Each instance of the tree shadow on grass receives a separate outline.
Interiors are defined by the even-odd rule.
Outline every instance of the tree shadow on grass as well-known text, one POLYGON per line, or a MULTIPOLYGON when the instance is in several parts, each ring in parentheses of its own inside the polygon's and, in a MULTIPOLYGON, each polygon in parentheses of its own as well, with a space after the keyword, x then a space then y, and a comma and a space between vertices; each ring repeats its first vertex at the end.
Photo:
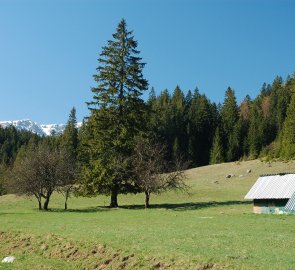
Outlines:
MULTIPOLYGON (((151 204, 149 209, 163 209, 177 211, 197 210, 201 209, 222 206, 229 206, 244 205, 248 205, 252 204, 252 201, 211 201, 207 202, 190 202, 186 203, 168 204, 151 204)), ((65 210, 61 208, 52 208, 47 211, 40 211, 43 212, 66 213, 95 213, 108 211, 118 209, 140 210, 145 209, 144 205, 123 205, 116 208, 111 208, 108 206, 100 206, 84 208, 75 209, 71 209, 65 210)))
POLYGON ((71 209, 65 210, 62 208, 50 208, 47 210, 43 210, 45 209, 40 210, 36 208, 32 209, 34 211, 32 212, 26 213, 28 212, 6 212, 0 213, 0 217, 2 215, 28 215, 36 213, 91 213, 104 212, 110 210, 110 208, 106 207, 96 206, 98 207, 94 207, 75 209, 71 209))
POLYGON ((76 209, 69 209, 65 210, 61 208, 52 208, 47 212, 64 213, 91 213, 104 212, 110 210, 110 208, 101 206, 95 206, 97 207, 92 207, 76 209))
MULTIPOLYGON (((248 205, 253 203, 252 202, 252 201, 211 201, 207 202, 195 202, 197 203, 191 202, 187 203, 169 204, 152 204, 150 205, 150 209, 162 209, 178 211, 197 210, 205 208, 208 208, 222 206, 248 205)), ((120 206, 120 208, 137 210, 142 209, 144 209, 144 205, 123 205, 125 206, 120 206)))

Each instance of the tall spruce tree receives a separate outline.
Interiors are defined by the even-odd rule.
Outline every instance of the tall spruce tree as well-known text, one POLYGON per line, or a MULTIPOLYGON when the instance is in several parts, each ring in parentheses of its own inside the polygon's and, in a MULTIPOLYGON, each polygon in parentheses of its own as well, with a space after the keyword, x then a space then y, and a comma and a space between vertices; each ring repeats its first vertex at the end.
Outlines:
POLYGON ((224 142, 226 150, 226 160, 228 161, 232 161, 236 159, 237 159, 239 143, 239 134, 237 124, 239 113, 237 104, 234 90, 229 87, 228 88, 225 94, 225 99, 222 108, 221 114, 223 126, 223 130, 225 135, 224 142))
POLYGON ((190 103, 187 109, 187 123, 188 143, 188 149, 187 151, 188 157, 190 161, 193 166, 196 166, 197 161, 198 145, 197 147, 198 142, 196 134, 197 132, 197 122, 196 118, 198 117, 197 106, 198 108, 198 103, 200 98, 200 94, 198 88, 196 87, 192 96, 190 99, 190 103))
POLYGON ((147 129, 149 132, 151 136, 156 136, 158 127, 158 123, 157 106, 157 99, 154 87, 152 87, 150 91, 149 96, 147 101, 147 105, 148 109, 146 117, 147 129))
POLYGON ((82 166, 82 182, 89 196, 90 195, 97 192, 102 194, 111 195, 110 207, 118 207, 117 197, 119 193, 125 193, 134 191, 134 184, 130 176, 130 165, 129 157, 132 151, 134 139, 144 128, 144 121, 146 106, 144 102, 141 98, 143 91, 147 90, 148 82, 144 78, 142 72, 145 65, 140 57, 137 48, 137 42, 133 37, 132 32, 128 31, 124 18, 119 24, 112 40, 109 40, 107 46, 103 47, 99 60, 98 73, 93 76, 98 85, 91 90, 94 94, 92 101, 88 103, 91 114, 87 122, 90 138, 87 144, 89 161, 82 166))
POLYGON ((260 99, 256 98, 252 103, 251 105, 250 112, 249 125, 248 134, 248 138, 249 154, 251 158, 257 158, 261 150, 262 149, 264 136, 263 131, 263 115, 260 104, 261 103, 260 99))
POLYGON ((195 166, 205 165, 209 163, 210 155, 210 150, 212 143, 216 121, 215 122, 214 110, 217 110, 210 102, 205 95, 200 95, 198 89, 196 89, 193 96, 188 110, 187 117, 188 149, 188 155, 192 165, 195 166))
POLYGON ((173 144, 173 155, 174 159, 175 159, 180 156, 184 155, 184 154, 186 150, 186 136, 187 138, 186 130, 186 126, 185 119, 186 121, 185 112, 185 99, 184 94, 178 85, 176 87, 173 93, 171 101, 171 114, 173 126, 173 135, 174 139, 173 144))
POLYGON ((242 102, 241 101, 240 108, 239 125, 241 126, 240 133, 241 134, 240 139, 240 151, 242 157, 242 155, 245 157, 249 155, 249 151, 248 134, 250 118, 250 111, 251 103, 251 99, 249 95, 247 95, 242 102))
POLYGON ((171 97, 167 89, 165 89, 165 90, 161 92, 159 96, 157 97, 156 104, 154 108, 155 113, 156 117, 156 124, 155 128, 156 136, 158 140, 163 142, 163 143, 167 144, 167 159, 172 160, 173 158, 173 147, 175 136, 174 137, 175 131, 175 127, 173 122, 172 111, 171 97))
POLYGON ((218 126, 217 129, 216 129, 213 141, 213 143, 210 154, 210 164, 215 164, 224 162, 224 152, 221 137, 220 130, 218 126))
POLYGON ((78 135, 78 130, 76 116, 76 110, 74 106, 71 110, 67 124, 65 128, 64 132, 61 137, 61 145, 63 149, 65 157, 68 161, 66 164, 71 165, 68 169, 71 173, 69 177, 64 178, 61 182, 58 188, 58 192, 60 192, 65 198, 65 210, 67 210, 67 204, 68 200, 75 189, 77 170, 78 172, 78 146, 79 142, 78 135))
POLYGON ((68 154, 72 160, 76 162, 77 157, 78 139, 78 133, 76 115, 76 111, 75 107, 73 107, 70 113, 69 118, 62 136, 61 143, 63 147, 68 154))

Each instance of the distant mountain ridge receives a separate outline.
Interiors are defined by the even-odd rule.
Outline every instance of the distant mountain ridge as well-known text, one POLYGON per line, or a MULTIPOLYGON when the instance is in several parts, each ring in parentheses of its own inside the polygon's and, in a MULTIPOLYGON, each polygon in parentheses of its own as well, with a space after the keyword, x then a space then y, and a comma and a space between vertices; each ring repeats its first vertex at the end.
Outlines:
MULTIPOLYGON (((19 130, 25 130, 30 131, 40 136, 49 136, 53 134, 61 134, 63 133, 66 126, 66 124, 39 124, 29 119, 25 119, 21 120, 5 121, 0 121, 0 126, 4 127, 5 128, 11 125, 15 127, 19 130)), ((77 127, 80 128, 82 123, 77 123, 77 127)))

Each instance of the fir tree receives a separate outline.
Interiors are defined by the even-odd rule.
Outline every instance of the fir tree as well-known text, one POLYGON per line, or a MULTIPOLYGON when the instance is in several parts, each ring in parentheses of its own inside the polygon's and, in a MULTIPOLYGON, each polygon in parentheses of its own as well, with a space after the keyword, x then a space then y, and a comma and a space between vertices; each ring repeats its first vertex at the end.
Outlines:
POLYGON ((171 103, 171 114, 173 126, 173 136, 174 140, 173 145, 173 155, 175 159, 178 155, 178 157, 186 152, 186 139, 187 137, 186 130, 185 103, 185 98, 183 93, 179 86, 177 86, 174 91, 172 96, 171 103), (177 149, 177 151, 174 150, 177 149))
POLYGON ((82 182, 87 192, 92 194, 97 192, 102 194, 111 195, 111 200, 110 207, 118 207, 117 197, 119 193, 125 193, 133 191, 134 186, 129 171, 130 162, 127 160, 132 151, 134 137, 144 129, 146 105, 141 98, 143 91, 147 90, 148 82, 143 78, 142 71, 145 65, 141 60, 137 49, 137 44, 131 32, 127 30, 126 23, 123 18, 119 24, 112 40, 108 40, 108 45, 104 47, 99 59, 98 73, 93 76, 98 85, 91 90, 94 94, 93 101, 88 103, 91 114, 87 122, 90 138, 87 144, 89 160, 89 162, 83 165, 82 182))
POLYGON ((175 137, 175 128, 172 115, 173 115, 172 110, 171 97, 167 89, 163 90, 157 98, 157 100, 154 109, 156 120, 155 130, 156 136, 158 140, 164 142, 167 146, 167 159, 172 160, 173 158, 173 145, 175 137))
POLYGON ((229 87, 228 88, 225 94, 225 99, 222 108, 221 114, 225 132, 228 134, 232 131, 234 126, 238 119, 238 108, 237 104, 234 90, 229 87))
POLYGON ((238 120, 239 114, 234 90, 229 87, 226 92, 225 95, 225 99, 222 108, 221 114, 224 134, 225 134, 224 143, 226 147, 226 160, 228 161, 232 161, 236 159, 237 159, 238 147, 239 138, 238 137, 238 129, 236 125, 238 120))
POLYGON ((214 136, 212 148, 210 154, 210 164, 215 164, 224 162, 224 153, 221 136, 219 127, 217 128, 214 136))
POLYGON ((178 137, 175 137, 175 139, 173 145, 173 159, 176 160, 177 160, 178 157, 179 159, 182 154, 181 149, 180 151, 180 146, 179 142, 178 137))
POLYGON ((147 130, 150 135, 151 136, 155 136, 157 132, 158 124, 157 105, 157 99, 154 87, 152 87, 150 91, 149 96, 147 102, 147 106, 148 108, 146 116, 147 130))
POLYGON ((185 98, 186 109, 187 107, 188 109, 190 105, 192 100, 193 95, 191 90, 188 90, 187 94, 185 98))
POLYGON ((192 99, 190 107, 188 111, 188 123, 187 127, 188 137, 188 151, 189 157, 193 165, 196 166, 205 165, 209 163, 210 155, 210 150, 214 133, 215 126, 216 122, 215 116, 215 111, 214 107, 210 102, 205 95, 200 95, 197 89, 192 99))
POLYGON ((61 137, 61 145, 66 156, 66 158, 71 162, 67 164, 71 164, 72 176, 64 179, 58 188, 58 192, 60 192, 65 198, 65 210, 67 210, 67 203, 68 199, 74 191, 74 187, 76 183, 76 175, 78 168, 77 160, 78 158, 78 132, 76 116, 76 110, 74 106, 70 113, 68 121, 66 126, 64 132, 61 137))
POLYGON ((76 111, 75 107, 73 107, 70 113, 69 118, 62 136, 62 141, 61 143, 65 150, 71 158, 75 161, 76 161, 77 157, 78 137, 78 133, 76 115, 76 111))
POLYGON ((152 87, 150 91, 149 96, 147 103, 150 107, 153 107, 155 105, 156 99, 156 95, 154 87, 152 87))
POLYGON ((248 137, 249 153, 250 157, 255 158, 257 158, 262 148, 263 142, 263 124, 262 126, 263 120, 262 111, 260 105, 260 100, 256 99, 251 105, 249 123, 248 137))

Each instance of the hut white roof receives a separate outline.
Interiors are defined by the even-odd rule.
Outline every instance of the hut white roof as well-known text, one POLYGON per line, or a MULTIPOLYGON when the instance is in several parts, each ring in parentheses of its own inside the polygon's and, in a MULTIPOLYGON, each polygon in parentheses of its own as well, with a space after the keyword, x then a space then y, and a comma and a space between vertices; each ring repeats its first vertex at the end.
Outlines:
POLYGON ((245 196, 245 199, 287 199, 291 198, 295 191, 295 173, 286 173, 284 174, 268 175, 264 175, 260 176, 256 182, 245 196))

